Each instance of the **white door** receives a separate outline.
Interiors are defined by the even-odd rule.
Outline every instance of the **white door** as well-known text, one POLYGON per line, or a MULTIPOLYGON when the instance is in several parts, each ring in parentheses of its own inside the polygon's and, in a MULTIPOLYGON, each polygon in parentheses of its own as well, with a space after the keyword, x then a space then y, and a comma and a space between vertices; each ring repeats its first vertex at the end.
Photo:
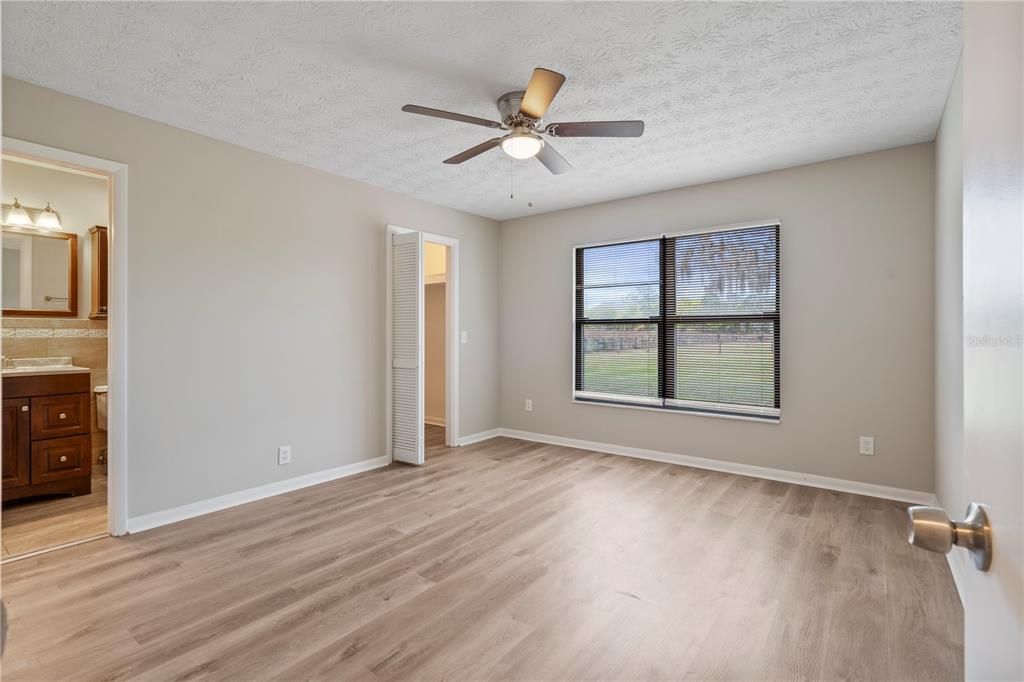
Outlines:
POLYGON ((418 232, 392 233, 390 247, 391 281, 391 302, 390 413, 390 443, 393 460, 413 464, 424 464, 424 376, 423 363, 424 341, 423 312, 423 248, 422 233, 418 232))
MULTIPOLYGON (((1024 401, 1021 394, 1024 383, 1024 240, 1022 130, 1022 36, 1024 32, 1024 6, 1020 3, 964 3, 964 92, 963 285, 964 301, 964 443, 967 498, 985 506, 991 524, 993 547, 992 565, 987 573, 968 569, 964 583, 965 673, 967 680, 1024 680, 1024 479, 1024 401)), ((950 514, 960 518, 965 510, 949 509, 950 514)))

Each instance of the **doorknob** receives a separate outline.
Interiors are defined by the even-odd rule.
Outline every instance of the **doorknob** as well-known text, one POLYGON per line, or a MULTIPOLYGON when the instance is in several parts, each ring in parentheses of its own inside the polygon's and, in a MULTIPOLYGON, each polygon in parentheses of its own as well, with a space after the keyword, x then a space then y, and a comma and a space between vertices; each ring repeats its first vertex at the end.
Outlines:
POLYGON ((992 553, 991 529, 986 512, 982 506, 976 503, 970 503, 964 521, 951 521, 944 508, 928 506, 912 506, 907 509, 910 522, 908 541, 913 545, 926 550, 944 554, 949 552, 953 545, 964 547, 969 551, 978 570, 987 571, 991 565, 992 553))

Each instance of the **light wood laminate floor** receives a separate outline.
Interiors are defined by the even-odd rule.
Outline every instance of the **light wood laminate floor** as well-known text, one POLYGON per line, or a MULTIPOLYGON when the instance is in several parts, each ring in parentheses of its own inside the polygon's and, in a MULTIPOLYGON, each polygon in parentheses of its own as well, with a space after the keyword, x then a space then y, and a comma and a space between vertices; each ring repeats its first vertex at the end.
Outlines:
POLYGON ((17 556, 107 533, 107 477, 103 473, 92 476, 92 491, 89 495, 72 496, 50 496, 38 498, 28 498, 5 503, 0 514, 3 559, 17 556))
POLYGON ((11 619, 3 665, 4 681, 51 679, 308 679, 359 680, 460 679, 960 679, 962 672, 962 613, 944 557, 909 548, 904 538, 904 505, 871 498, 503 438, 449 451, 434 445, 423 468, 397 465, 124 538, 104 539, 4 566, 3 587, 11 619))

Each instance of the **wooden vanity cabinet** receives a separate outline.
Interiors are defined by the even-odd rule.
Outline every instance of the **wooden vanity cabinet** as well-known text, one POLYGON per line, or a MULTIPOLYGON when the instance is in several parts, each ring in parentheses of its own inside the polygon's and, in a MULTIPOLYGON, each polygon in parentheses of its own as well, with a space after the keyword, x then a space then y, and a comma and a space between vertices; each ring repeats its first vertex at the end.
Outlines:
POLYGON ((89 319, 107 319, 108 315, 108 228, 104 226, 95 226, 89 229, 92 256, 91 269, 92 274, 91 291, 91 309, 89 319))
POLYGON ((30 401, 26 398, 4 398, 3 403, 2 442, 2 486, 5 491, 9 488, 17 488, 30 485, 30 465, 31 457, 30 434, 30 401))
POLYGON ((89 373, 3 377, 3 453, 2 500, 6 501, 30 496, 62 494, 78 495, 91 493, 91 426, 89 373))

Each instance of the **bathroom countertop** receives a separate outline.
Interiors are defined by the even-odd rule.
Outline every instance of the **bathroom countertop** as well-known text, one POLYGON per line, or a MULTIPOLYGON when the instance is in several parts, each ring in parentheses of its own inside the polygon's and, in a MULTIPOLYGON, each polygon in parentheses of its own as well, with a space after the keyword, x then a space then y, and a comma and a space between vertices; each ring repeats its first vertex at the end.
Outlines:
POLYGON ((72 365, 72 357, 58 357, 54 358, 18 358, 8 360, 14 366, 2 368, 2 377, 33 376, 57 374, 73 374, 90 372, 89 368, 72 365))

